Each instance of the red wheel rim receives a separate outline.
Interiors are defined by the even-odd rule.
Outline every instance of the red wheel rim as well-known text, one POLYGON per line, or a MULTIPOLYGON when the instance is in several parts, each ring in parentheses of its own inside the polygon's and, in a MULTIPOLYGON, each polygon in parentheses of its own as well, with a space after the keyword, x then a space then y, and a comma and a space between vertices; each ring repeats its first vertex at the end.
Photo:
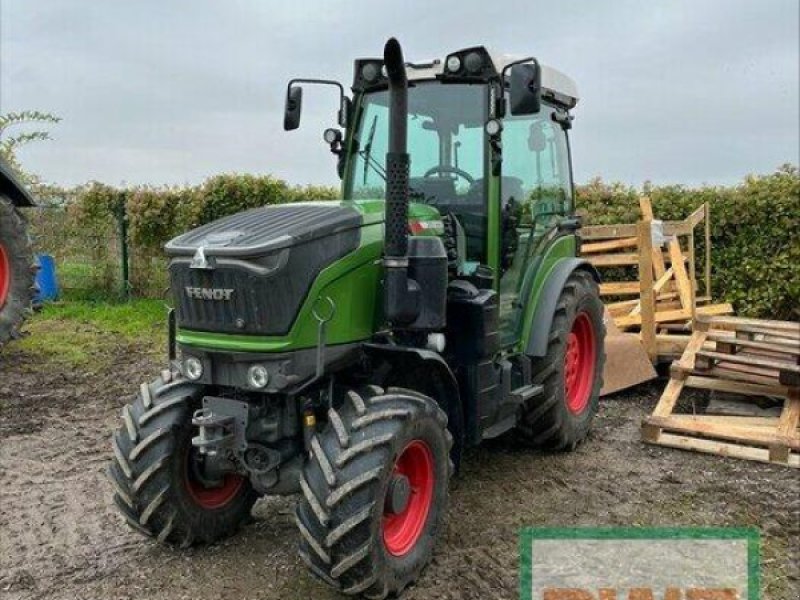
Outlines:
POLYGON ((580 414, 585 410, 589 403, 594 382, 596 355, 595 338, 594 329, 590 318, 584 311, 577 315, 571 331, 568 335, 565 359, 565 396, 568 409, 575 414, 580 414))
POLYGON ((5 305, 11 285, 11 267, 9 258, 4 246, 0 242, 0 309, 5 305))
POLYGON ((222 485, 217 487, 208 487, 198 480, 191 467, 190 458, 191 450, 187 455, 187 463, 185 473, 185 480, 186 488, 190 496, 195 503, 202 508, 210 510, 222 508, 231 502, 238 494, 244 483, 244 477, 238 474, 230 473, 224 475, 222 485))
POLYGON ((393 474, 407 476, 410 486, 410 496, 405 508, 400 514, 394 514, 384 509, 383 522, 383 534, 384 544, 388 552, 395 556, 405 555, 415 546, 424 529, 433 499, 435 482, 433 453, 428 445, 420 440, 414 440, 402 451, 395 464, 393 474))

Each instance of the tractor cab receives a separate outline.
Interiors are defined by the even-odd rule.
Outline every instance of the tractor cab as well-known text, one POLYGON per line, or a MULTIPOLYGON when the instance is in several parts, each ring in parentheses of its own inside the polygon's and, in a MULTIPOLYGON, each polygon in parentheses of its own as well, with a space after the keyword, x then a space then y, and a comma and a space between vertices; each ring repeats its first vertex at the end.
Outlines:
MULTIPOLYGON (((424 204, 436 209, 450 235, 451 278, 470 279, 481 287, 491 287, 500 293, 500 318, 503 340, 510 344, 520 339, 523 325, 518 300, 524 282, 525 266, 540 252, 543 237, 572 215, 574 198, 568 134, 572 119, 568 111, 578 103, 575 82, 559 71, 539 64, 535 59, 493 54, 481 46, 452 53, 443 60, 406 64, 408 98, 406 122, 409 163, 408 193, 411 205, 424 204)), ((386 157, 390 127, 388 77, 381 59, 357 59, 354 66, 353 100, 342 96, 340 122, 347 130, 328 129, 324 136, 338 158, 344 200, 358 201, 383 198, 386 192, 386 157)), ((437 221, 410 220, 411 234, 420 234, 437 229, 437 221)), ((288 99, 299 98, 299 79, 289 84, 288 99)))

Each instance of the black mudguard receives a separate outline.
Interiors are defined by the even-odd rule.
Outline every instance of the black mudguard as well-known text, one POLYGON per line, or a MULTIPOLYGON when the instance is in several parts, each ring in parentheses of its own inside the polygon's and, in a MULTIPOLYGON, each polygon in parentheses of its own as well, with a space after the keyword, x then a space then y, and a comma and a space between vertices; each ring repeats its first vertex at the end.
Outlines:
POLYGON ((14 173, 9 165, 0 157, 0 196, 4 196, 8 198, 14 206, 21 207, 30 207, 35 206, 34 199, 14 173))
POLYGON ((535 310, 531 333, 526 350, 527 355, 533 357, 542 357, 546 355, 548 344, 548 337, 552 324, 558 299, 564 286, 571 274, 577 270, 588 271, 599 284, 601 278, 597 269, 584 259, 578 258, 569 258, 561 261, 553 268, 546 281, 539 301, 535 310))
POLYGON ((464 419, 457 379, 447 363, 438 353, 429 350, 417 348, 384 344, 366 343, 361 346, 368 357, 387 363, 393 367, 407 372, 422 366, 431 374, 431 379, 435 384, 437 392, 434 399, 445 411, 448 416, 448 427, 454 439, 451 455, 457 472, 464 447, 464 419))

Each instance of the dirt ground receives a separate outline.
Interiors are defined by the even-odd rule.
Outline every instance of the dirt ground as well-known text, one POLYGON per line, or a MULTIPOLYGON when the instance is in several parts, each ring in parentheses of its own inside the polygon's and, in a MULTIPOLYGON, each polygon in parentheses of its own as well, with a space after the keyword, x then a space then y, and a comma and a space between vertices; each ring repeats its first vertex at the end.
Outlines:
MULTIPOLYGON (((127 529, 112 508, 104 473, 110 454, 109 438, 123 404, 136 385, 159 371, 158 359, 138 346, 120 341, 95 361, 93 369, 43 364, 41 358, 10 345, 0 355, 0 596, 5 599, 185 598, 326 599, 340 597, 310 578, 296 554, 296 535, 292 515, 293 499, 264 499, 255 506, 254 521, 236 536, 214 547, 176 551, 163 548, 127 529)), ((661 525, 666 526, 757 526, 762 530, 765 598, 800 599, 800 476, 796 470, 646 446, 638 441, 639 420, 655 403, 662 384, 649 385, 604 400, 592 437, 573 454, 549 455, 518 448, 501 441, 467 453, 461 476, 453 482, 448 523, 433 560, 419 583, 406 594, 407 599, 517 599, 518 531, 523 526, 661 525)))

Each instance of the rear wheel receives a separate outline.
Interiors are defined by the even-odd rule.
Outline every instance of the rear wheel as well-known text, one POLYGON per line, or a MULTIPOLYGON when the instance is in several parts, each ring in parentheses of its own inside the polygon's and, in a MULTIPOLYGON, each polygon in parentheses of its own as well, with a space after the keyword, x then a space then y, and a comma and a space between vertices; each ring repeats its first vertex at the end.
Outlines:
POLYGON ((248 516, 257 496, 246 478, 232 472, 211 478, 204 469, 204 459, 191 444, 192 433, 191 416, 202 394, 202 387, 183 380, 166 382, 159 378, 152 384, 143 386, 135 401, 122 408, 122 425, 113 436, 112 443, 114 458, 109 470, 109 476, 114 488, 114 501, 125 519, 137 531, 172 545, 188 546, 195 543, 210 543, 232 534, 248 516))
POLYGON ((541 447, 556 450, 571 450, 586 437, 598 408, 600 390, 602 386, 602 374, 605 357, 604 350, 605 327, 603 321, 603 308, 597 284, 589 273, 578 270, 569 277, 560 295, 549 335, 547 355, 533 362, 533 382, 544 384, 544 394, 532 401, 525 408, 517 428, 518 433, 525 442, 541 447))
POLYGON ((30 310, 35 290, 34 276, 35 272, 34 260, 24 218, 19 211, 4 198, 0 196, 0 346, 8 340, 19 337, 19 328, 30 310))
POLYGON ((301 534, 300 555, 312 572, 332 586, 347 594, 362 594, 369 598, 384 598, 391 593, 398 593, 415 580, 429 561, 445 515, 452 464, 448 458, 453 439, 447 430, 447 417, 433 399, 410 390, 369 386, 363 390, 349 391, 342 407, 329 411, 329 424, 312 440, 312 455, 301 477, 302 494, 297 509, 297 524, 301 534))

